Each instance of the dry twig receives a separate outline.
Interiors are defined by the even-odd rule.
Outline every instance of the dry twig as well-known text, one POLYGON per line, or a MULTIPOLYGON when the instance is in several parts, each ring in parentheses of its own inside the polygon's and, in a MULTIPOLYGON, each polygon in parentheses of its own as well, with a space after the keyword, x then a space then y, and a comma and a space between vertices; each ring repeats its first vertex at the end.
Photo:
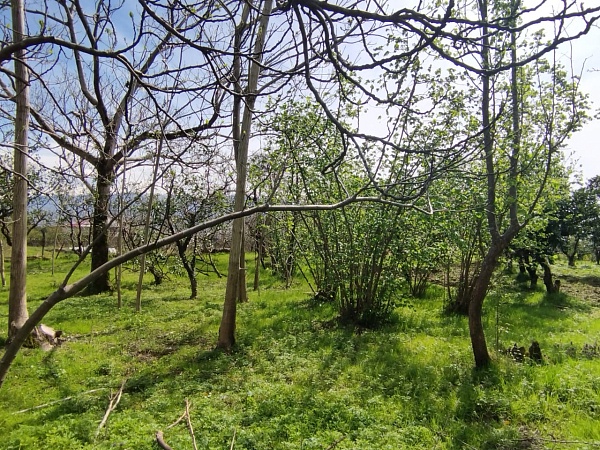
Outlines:
POLYGON ((71 396, 56 400, 40 405, 25 409, 14 412, 13 414, 18 414, 23 413, 53 405, 59 403, 70 400, 79 396, 96 392, 108 389, 109 388, 99 388, 93 389, 88 391, 82 392, 76 395, 71 396))
POLYGON ((193 447, 194 450, 198 450, 197 448, 195 436, 190 416, 189 409, 190 405, 188 400, 186 397, 185 402, 185 415, 187 419, 187 423, 190 434, 192 439, 193 447))
POLYGON ((331 444, 324 450, 333 450, 339 443, 343 441, 346 437, 344 434, 343 436, 342 436, 331 444))
POLYGON ((184 413, 174 422, 165 429, 169 429, 172 428, 181 422, 186 416, 187 412, 185 410, 184 413))
POLYGON ((163 434, 163 433, 160 429, 156 434, 156 439, 158 446, 164 450, 174 450, 164 441, 163 434))
POLYGON ((234 429, 231 445, 230 446, 230 450, 233 450, 234 448, 236 436, 236 429, 234 429))
POLYGON ((110 396, 110 401, 103 418, 98 427, 95 433, 95 438, 97 438, 102 428, 106 423, 110 414, 117 406, 120 401, 127 379, 124 379, 122 382, 120 387, 116 394, 110 396))

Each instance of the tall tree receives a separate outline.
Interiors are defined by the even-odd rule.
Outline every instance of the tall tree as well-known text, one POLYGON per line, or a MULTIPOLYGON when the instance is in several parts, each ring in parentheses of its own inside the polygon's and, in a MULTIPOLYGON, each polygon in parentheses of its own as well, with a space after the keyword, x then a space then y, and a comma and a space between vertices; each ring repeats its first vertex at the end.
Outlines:
MULTIPOLYGON (((22 49, 15 54, 15 101, 16 105, 14 143, 14 178, 12 226, 12 240, 8 324, 8 337, 9 341, 13 338, 28 318, 26 282, 27 256, 27 212, 29 144, 28 140, 29 126, 29 74, 26 57, 26 50, 22 49)), ((26 35, 25 26, 25 13, 23 0, 12 0, 11 5, 13 29, 13 41, 17 43, 23 40, 26 35)))
MULTIPOLYGON (((240 82, 242 74, 241 47, 248 24, 250 12, 255 7, 251 2, 245 3, 240 21, 236 27, 234 41, 234 70, 233 77, 234 89, 233 122, 233 140, 236 168, 236 184, 234 202, 234 212, 241 211, 245 208, 248 158, 252 121, 255 106, 262 61, 272 7, 272 0, 264 0, 255 29, 254 44, 252 52, 253 58, 248 67, 247 84, 244 91, 240 82), (243 103, 243 115, 240 111, 243 103)), ((236 304, 241 292, 245 292, 245 284, 246 280, 244 264, 241 260, 244 256, 244 221, 242 217, 233 221, 224 307, 217 344, 219 348, 230 349, 235 343, 236 313, 236 304)))
POLYGON ((482 69, 481 74, 482 89, 481 98, 482 155, 487 183, 487 200, 485 206, 489 238, 489 243, 473 288, 469 305, 469 329, 476 367, 484 367, 491 362, 485 339, 482 320, 483 305, 493 273, 500 257, 515 237, 534 217, 554 164, 561 157, 560 150, 570 134, 581 126, 586 117, 586 105, 574 82, 570 82, 558 64, 551 65, 537 64, 537 78, 549 75, 550 80, 539 84, 539 92, 528 90, 527 67, 518 68, 517 14, 519 9, 519 2, 513 0, 508 14, 504 11, 505 5, 487 0, 479 0, 478 7, 481 23, 480 53, 482 69), (509 54, 510 73, 507 87, 510 104, 510 114, 503 133, 502 128, 502 112, 495 113, 493 109, 499 93, 494 86, 500 84, 493 76, 493 68, 501 61, 504 50, 509 54), (500 37, 491 32, 488 24, 497 21, 496 14, 505 14, 510 33, 503 50, 500 37), (537 180, 537 186, 529 184, 528 176, 537 180), (500 55, 492 53, 493 49, 501 48, 500 55), (532 195, 526 196, 528 188, 532 191, 532 195), (501 152, 503 147, 509 148, 506 153, 501 152))

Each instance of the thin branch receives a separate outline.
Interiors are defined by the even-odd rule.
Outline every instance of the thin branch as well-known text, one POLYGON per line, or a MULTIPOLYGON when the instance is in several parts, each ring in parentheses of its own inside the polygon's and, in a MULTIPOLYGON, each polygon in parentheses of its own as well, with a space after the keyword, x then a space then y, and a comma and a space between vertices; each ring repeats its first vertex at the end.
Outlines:
POLYGON ((101 430, 106 423, 110 414, 117 406, 120 401, 127 379, 124 379, 121 384, 119 390, 113 395, 111 395, 109 403, 103 418, 98 427, 95 433, 95 438, 97 438, 101 430))
POLYGON ((233 450, 235 445, 236 435, 236 429, 234 429, 233 435, 230 447, 230 450, 233 450))
POLYGON ((197 446, 194 432, 191 420, 189 411, 190 405, 188 400, 186 397, 185 402, 185 415, 187 420, 187 424, 192 440, 193 448, 194 450, 198 450, 197 446))
POLYGON ((160 429, 156 434, 156 441, 160 448, 162 448, 164 450, 174 450, 164 441, 163 434, 163 433, 160 429))
POLYGON ((55 404, 64 402, 75 398, 79 396, 96 392, 108 389, 109 388, 98 388, 94 389, 79 393, 79 394, 52 401, 47 403, 14 412, 13 414, 19 414, 35 410, 44 408, 55 404))

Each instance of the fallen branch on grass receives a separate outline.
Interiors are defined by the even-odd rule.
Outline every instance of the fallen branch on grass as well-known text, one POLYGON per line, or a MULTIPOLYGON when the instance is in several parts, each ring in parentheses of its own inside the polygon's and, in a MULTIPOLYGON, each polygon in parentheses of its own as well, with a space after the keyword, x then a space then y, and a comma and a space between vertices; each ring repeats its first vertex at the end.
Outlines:
POLYGON ((59 403, 73 399, 79 396, 96 392, 108 389, 109 388, 98 388, 94 389, 80 393, 76 395, 71 396, 56 400, 40 405, 25 409, 14 412, 13 414, 19 414, 43 408, 59 403))
POLYGON ((192 440, 193 448, 194 450, 198 450, 197 448, 196 441, 192 424, 189 412, 189 409, 190 405, 188 400, 186 397, 185 402, 185 415, 187 420, 187 424, 192 440))
POLYGON ((156 439, 158 446, 164 450, 174 450, 164 441, 163 434, 163 433, 160 429, 156 434, 156 439))
POLYGON ((346 437, 344 434, 343 436, 342 436, 331 444, 324 450, 333 450, 339 443, 343 441, 346 437))
POLYGON ((101 430, 106 423, 110 414, 117 406, 120 401, 127 379, 124 379, 121 384, 120 388, 116 394, 110 396, 109 404, 104 415, 104 416, 97 429, 94 437, 97 438, 101 430))
MULTIPOLYGON (((185 417, 188 430, 192 439, 193 449, 198 450, 197 446, 194 432, 193 427, 190 416, 190 404, 188 399, 186 397, 185 402, 185 409, 183 414, 173 423, 166 428, 169 429, 175 426, 181 422, 185 417)), ((157 442, 160 447, 166 450, 172 450, 164 441, 163 436, 163 432, 159 430, 156 435, 157 442)))
POLYGON ((236 436, 236 429, 234 429, 231 445, 230 446, 230 450, 233 450, 234 448, 236 436))

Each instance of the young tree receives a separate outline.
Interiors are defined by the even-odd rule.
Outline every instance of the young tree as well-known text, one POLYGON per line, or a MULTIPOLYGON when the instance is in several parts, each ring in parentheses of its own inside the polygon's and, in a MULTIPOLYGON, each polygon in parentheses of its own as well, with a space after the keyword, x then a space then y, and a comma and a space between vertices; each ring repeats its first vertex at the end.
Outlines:
POLYGON ((537 93, 527 82, 527 77, 532 75, 527 66, 521 68, 517 67, 519 49, 517 41, 516 20, 518 5, 514 1, 510 6, 510 13, 503 12, 504 5, 481 0, 478 7, 481 23, 480 53, 482 68, 481 126, 483 135, 482 153, 487 181, 486 215, 490 242, 483 259, 480 271, 475 281, 469 307, 469 327, 476 367, 484 367, 491 361, 485 340, 482 321, 482 309, 492 275, 500 257, 515 237, 533 218, 555 161, 560 158, 560 149, 570 134, 581 126, 586 117, 585 99, 578 93, 576 83, 569 80, 558 64, 550 65, 539 62, 534 66, 539 80, 547 74, 551 80, 539 82, 537 93), (502 63, 502 55, 492 55, 491 48, 499 48, 509 54, 510 76, 507 83, 510 106, 510 126, 506 126, 503 134, 501 113, 495 114, 492 109, 499 93, 494 87, 500 83, 492 77, 494 66, 502 63), (488 24, 496 22, 498 13, 508 16, 507 25, 512 27, 509 41, 502 45, 501 37, 493 33, 488 24), (510 149, 506 152, 501 151, 504 146, 510 149), (495 47, 490 46, 493 38, 495 42, 495 47), (532 178, 538 185, 531 185, 532 178))
MULTIPOLYGON (((204 176, 199 176, 198 172, 192 173, 184 172, 171 174, 166 181, 166 197, 164 201, 165 215, 169 234, 175 234, 187 228, 191 228, 224 210, 226 203, 225 193, 227 189, 227 184, 221 185, 215 169, 212 165, 207 166, 204 176)), ((179 259, 187 275, 190 285, 190 299, 196 299, 198 294, 198 283, 197 279, 198 263, 202 263, 212 271, 221 276, 212 259, 212 237, 220 228, 216 228, 208 232, 191 235, 176 242, 179 259)))
POLYGON ((584 241, 592 237, 600 214, 600 208, 598 204, 596 193, 588 187, 583 187, 571 192, 570 197, 559 202, 555 218, 549 225, 553 233, 553 242, 559 251, 567 257, 569 266, 574 267, 576 258, 584 241))
MULTIPOLYGON (((245 207, 246 199, 247 167, 252 121, 258 91, 261 68, 261 62, 263 58, 273 2, 269 0, 264 0, 260 10, 250 2, 246 3, 242 11, 240 21, 236 24, 233 47, 234 56, 233 65, 233 77, 234 93, 232 125, 233 129, 232 135, 236 167, 236 173, 234 204, 234 212, 242 211, 245 207), (243 90, 241 82, 242 72, 242 42, 249 37, 244 35, 249 28, 255 32, 250 35, 253 48, 251 52, 253 59, 248 63, 247 84, 243 90), (254 26, 250 27, 250 12, 260 11, 254 26), (244 103, 243 114, 240 108, 244 103)), ((217 346, 224 349, 230 349, 235 343, 236 313, 236 304, 239 298, 245 298, 245 268, 243 242, 244 244, 244 222, 242 218, 234 220, 232 227, 232 232, 225 299, 217 346)))

